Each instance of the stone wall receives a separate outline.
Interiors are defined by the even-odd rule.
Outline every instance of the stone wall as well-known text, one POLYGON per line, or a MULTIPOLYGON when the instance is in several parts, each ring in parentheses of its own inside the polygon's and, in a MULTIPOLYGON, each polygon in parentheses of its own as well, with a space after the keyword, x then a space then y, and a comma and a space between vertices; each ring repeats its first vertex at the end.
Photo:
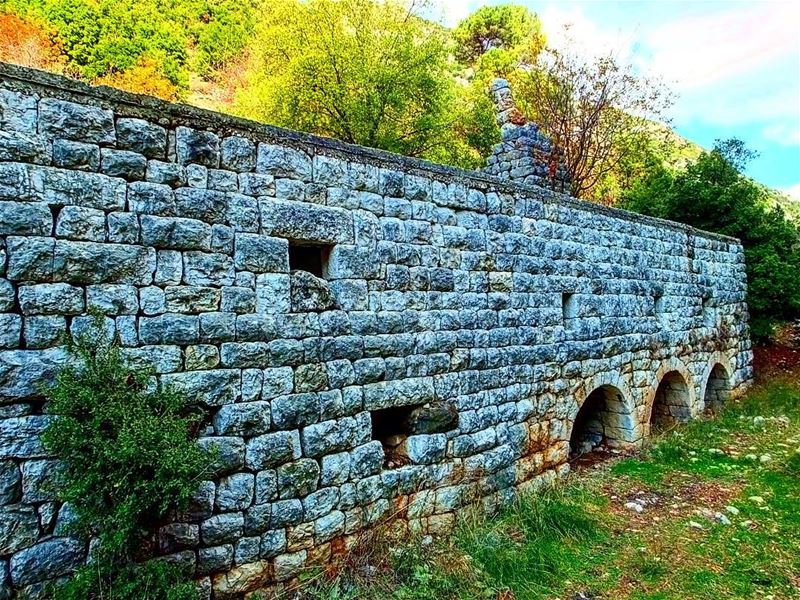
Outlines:
POLYGON ((648 436, 651 424, 688 418, 744 389, 752 378, 743 252, 737 240, 582 202, 549 191, 107 89, 91 87, 41 73, 0 64, 0 597, 37 597, 47 582, 67 575, 86 558, 87 543, 64 536, 71 509, 58 504, 48 484, 55 467, 37 438, 49 421, 40 390, 65 359, 61 336, 87 327, 87 311, 100 311, 134 364, 152 363, 161 378, 204 406, 212 418, 199 443, 220 448, 216 476, 202 484, 187 518, 160 530, 160 551, 193 567, 204 597, 229 598, 269 585, 287 585, 305 565, 344 553, 361 531, 388 517, 413 532, 441 532, 451 528, 458 508, 477 505, 490 511, 568 471, 568 457, 598 446, 637 446, 648 436))

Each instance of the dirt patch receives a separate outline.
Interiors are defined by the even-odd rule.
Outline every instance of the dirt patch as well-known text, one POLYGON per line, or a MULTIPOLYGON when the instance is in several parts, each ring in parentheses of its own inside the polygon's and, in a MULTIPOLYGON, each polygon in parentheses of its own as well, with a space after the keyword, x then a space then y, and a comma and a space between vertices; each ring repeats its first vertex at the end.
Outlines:
POLYGON ((796 373, 800 374, 800 349, 779 345, 772 345, 768 346, 755 347, 753 350, 754 354, 754 367, 756 378, 759 382, 767 381, 778 376, 783 376, 796 373))

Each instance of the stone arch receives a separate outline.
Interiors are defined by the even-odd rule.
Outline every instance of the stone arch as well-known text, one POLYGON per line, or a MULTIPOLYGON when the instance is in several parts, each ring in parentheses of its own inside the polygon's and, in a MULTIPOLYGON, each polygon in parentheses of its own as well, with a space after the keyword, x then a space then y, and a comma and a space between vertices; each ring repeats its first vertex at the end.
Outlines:
POLYGON ((650 409, 650 417, 649 422, 650 430, 667 428, 677 423, 685 422, 691 419, 693 403, 689 385, 684 376, 678 370, 673 370, 666 373, 660 380, 655 392, 650 409))
POLYGON ((673 357, 664 361, 659 368, 654 377, 641 412, 643 432, 648 436, 654 424, 668 425, 674 422, 681 422, 690 420, 697 412, 697 397, 694 378, 684 363, 678 359, 673 357))
POLYGON ((599 376, 580 388, 577 395, 582 400, 572 420, 572 426, 570 434, 570 456, 574 457, 592 450, 597 447, 604 444, 615 448, 626 447, 637 443, 641 437, 633 415, 633 406, 627 389, 617 377, 609 376, 599 376))
POLYGON ((703 390, 702 394, 704 410, 708 413, 716 413, 725 405, 730 397, 732 388, 731 375, 732 372, 727 361, 718 360, 719 357, 712 357, 706 372, 707 374, 704 378, 703 390))

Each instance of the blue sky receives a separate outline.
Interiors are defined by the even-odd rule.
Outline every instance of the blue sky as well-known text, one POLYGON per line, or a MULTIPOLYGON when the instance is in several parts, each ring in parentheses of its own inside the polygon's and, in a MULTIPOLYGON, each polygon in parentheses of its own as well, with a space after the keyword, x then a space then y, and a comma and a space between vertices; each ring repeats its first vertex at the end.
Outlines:
MULTIPOLYGON (((673 127, 682 135, 705 147, 711 147, 717 138, 740 137, 761 156, 750 164, 747 174, 800 200, 800 0, 722 1, 691 2, 674 0, 613 2, 605 0, 515 0, 539 14, 550 42, 556 46, 563 45, 563 26, 569 23, 572 36, 582 41, 585 53, 609 51, 637 66, 645 75, 661 77, 678 95, 670 112, 673 127)), ((451 26, 481 5, 503 3, 492 0, 438 0, 443 21, 451 26)))

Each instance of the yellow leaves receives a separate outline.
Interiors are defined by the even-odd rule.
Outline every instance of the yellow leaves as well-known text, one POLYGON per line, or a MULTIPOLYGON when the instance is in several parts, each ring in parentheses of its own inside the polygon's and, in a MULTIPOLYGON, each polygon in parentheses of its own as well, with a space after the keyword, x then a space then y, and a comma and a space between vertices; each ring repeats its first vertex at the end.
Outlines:
POLYGON ((96 79, 93 83, 97 85, 106 85, 135 93, 153 96, 170 101, 178 100, 178 89, 163 74, 158 63, 152 58, 142 58, 135 66, 123 72, 116 72, 96 79))

